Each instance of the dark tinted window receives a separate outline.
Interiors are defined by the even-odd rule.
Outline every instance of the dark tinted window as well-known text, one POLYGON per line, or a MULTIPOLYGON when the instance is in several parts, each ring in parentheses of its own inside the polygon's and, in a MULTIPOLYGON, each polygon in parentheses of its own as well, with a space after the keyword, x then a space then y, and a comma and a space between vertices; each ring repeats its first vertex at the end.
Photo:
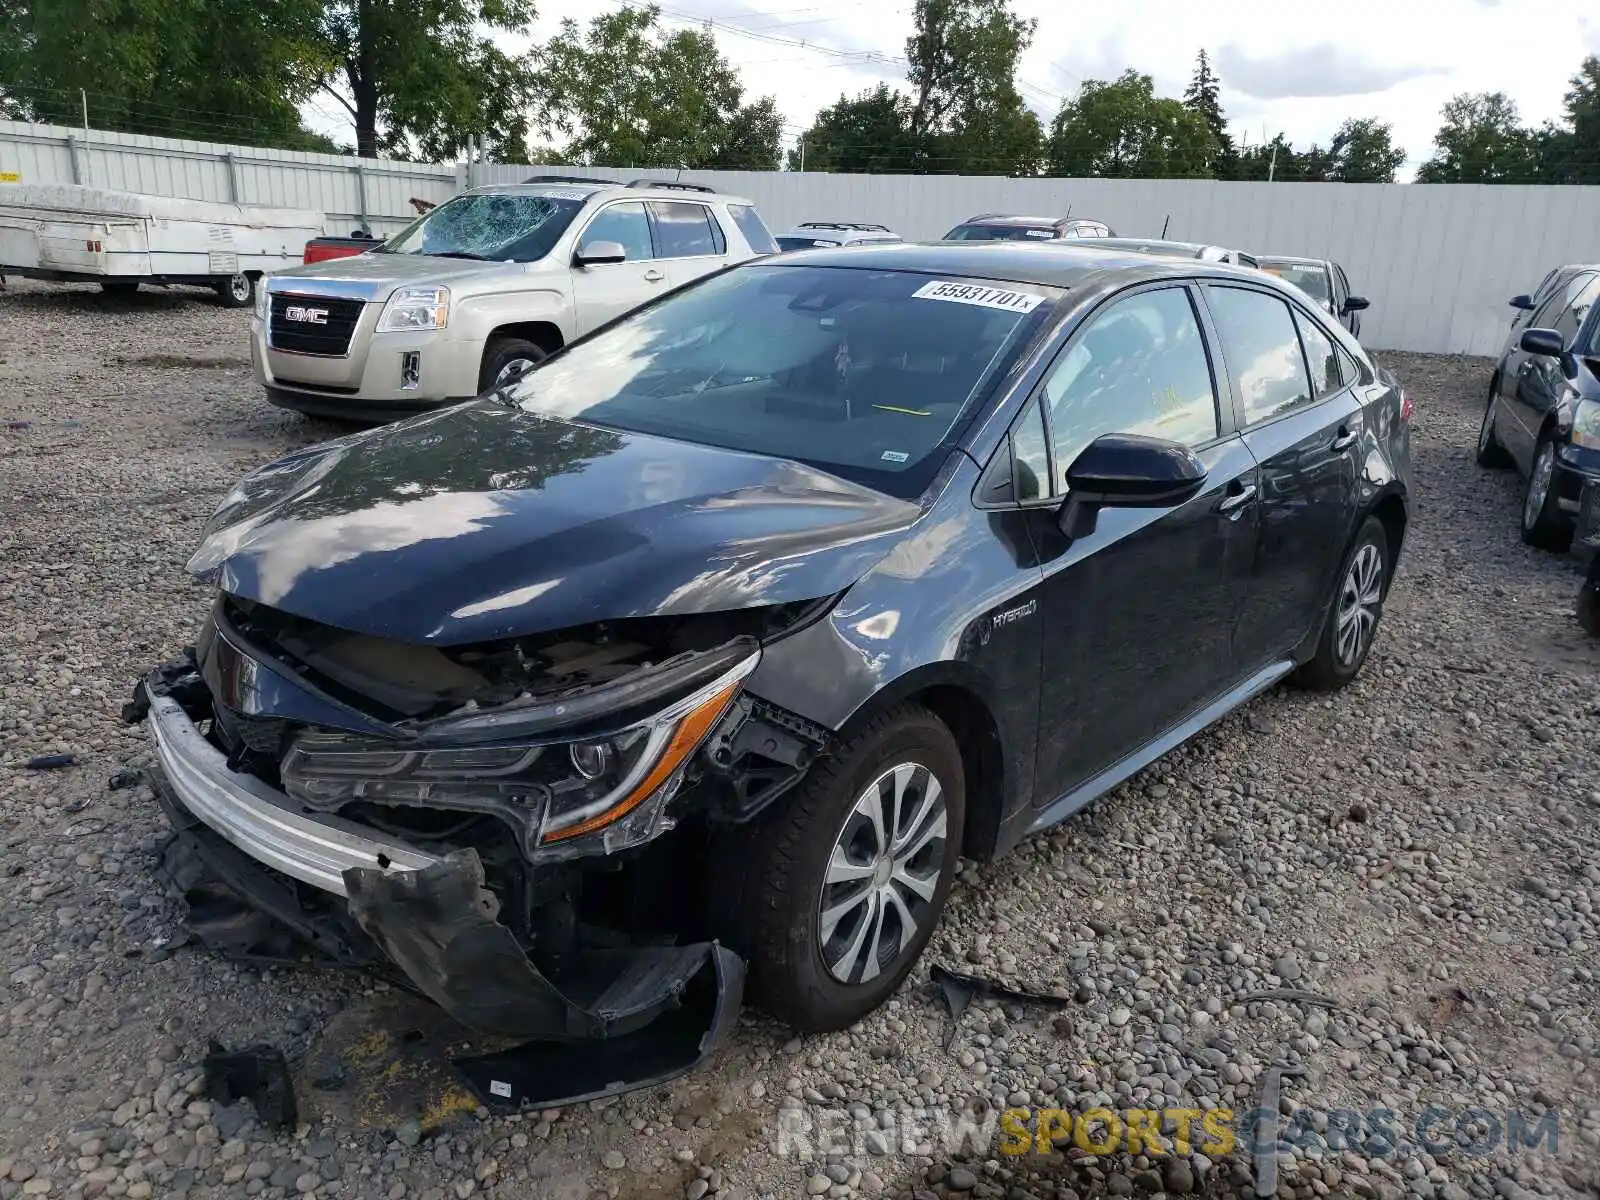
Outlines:
POLYGON ((1341 389, 1345 382, 1339 360, 1339 352, 1334 342, 1311 318, 1296 310, 1294 315, 1301 337, 1312 381, 1314 398, 1319 398, 1341 389))
POLYGON ((1049 225, 1034 226, 965 224, 952 229, 943 240, 962 241, 1029 240, 1049 240, 1056 237, 1054 227, 1049 225))
POLYGON ((1023 502, 1040 499, 1050 494, 1050 477, 1049 450, 1041 410, 1038 402, 1029 405, 1027 414, 1013 432, 1013 446, 1015 459, 1016 499, 1023 502))
POLYGON ((837 240, 802 237, 783 236, 777 239, 777 243, 782 251, 789 252, 820 247, 836 247, 841 244, 837 240))
POLYGON ((657 239, 660 258, 672 258, 719 255, 725 250, 724 240, 708 209, 704 205, 670 201, 650 201, 649 206, 656 223, 657 239))
POLYGON ((580 245, 601 241, 612 241, 623 245, 628 261, 648 260, 654 257, 648 220, 643 202, 629 201, 610 205, 597 214, 584 230, 580 239, 580 245))
POLYGON ((1600 289, 1600 276, 1589 274, 1578 276, 1562 294, 1563 306, 1557 316, 1553 326, 1568 341, 1575 339, 1582 324, 1600 289))
POLYGON ((1137 433, 1197 446, 1218 436, 1218 425, 1213 382, 1201 332, 1186 290, 1180 287, 1143 292, 1117 302, 1093 316, 1051 368, 1044 383, 1054 455, 1055 492, 1064 492, 1066 471, 1076 457, 1095 437, 1114 432, 1137 433))
POLYGON ((1310 388, 1300 344, 1288 304, 1272 295, 1241 288, 1210 286, 1208 300, 1242 404, 1245 424, 1251 425, 1289 411, 1310 401, 1310 388))
POLYGON ((729 211, 739 229, 754 252, 761 255, 778 252, 779 246, 753 206, 745 205, 729 205, 729 211))
POLYGON ((591 424, 805 461, 900 496, 917 496, 942 463, 972 404, 1013 359, 1019 342, 1043 319, 1055 292, 1026 284, 976 284, 908 272, 758 263, 704 279, 571 346, 518 383, 510 397, 527 410, 591 424))

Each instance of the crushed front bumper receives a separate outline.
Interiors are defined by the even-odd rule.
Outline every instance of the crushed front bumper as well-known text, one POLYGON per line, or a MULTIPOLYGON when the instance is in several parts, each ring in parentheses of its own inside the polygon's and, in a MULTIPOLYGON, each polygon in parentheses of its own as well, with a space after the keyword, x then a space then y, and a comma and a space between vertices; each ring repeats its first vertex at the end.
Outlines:
POLYGON ((484 886, 483 866, 472 849, 438 857, 355 823, 303 811, 289 797, 250 775, 234 771, 168 689, 171 672, 156 672, 143 685, 132 715, 145 715, 157 765, 150 776, 175 832, 162 860, 167 875, 189 902, 191 927, 207 947, 242 958, 287 957, 282 930, 341 966, 381 966, 478 1033, 526 1043, 456 1064, 487 1105, 549 1106, 650 1086, 692 1070, 731 1030, 743 995, 743 959, 716 943, 643 945, 588 950, 559 987, 540 972, 499 916, 499 899, 484 886))

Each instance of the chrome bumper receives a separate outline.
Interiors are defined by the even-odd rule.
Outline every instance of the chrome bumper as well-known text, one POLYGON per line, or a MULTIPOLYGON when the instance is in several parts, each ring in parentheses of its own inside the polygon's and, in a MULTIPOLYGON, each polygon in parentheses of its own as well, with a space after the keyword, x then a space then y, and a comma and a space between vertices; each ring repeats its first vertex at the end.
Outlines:
POLYGON ((254 777, 229 770, 225 756, 210 744, 174 700, 151 696, 148 727, 157 758, 168 779, 173 795, 199 820, 255 860, 279 872, 338 896, 347 895, 342 873, 353 866, 391 872, 421 870, 442 860, 358 825, 332 817, 305 815, 290 798, 254 777))

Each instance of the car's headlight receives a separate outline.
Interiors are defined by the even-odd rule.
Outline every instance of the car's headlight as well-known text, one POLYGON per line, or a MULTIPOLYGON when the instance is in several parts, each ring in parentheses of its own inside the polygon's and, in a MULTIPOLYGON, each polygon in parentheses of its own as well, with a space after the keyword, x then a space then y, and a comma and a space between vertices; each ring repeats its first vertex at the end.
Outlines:
POLYGON ((270 295, 267 285, 267 278, 263 277, 257 282, 254 308, 255 316, 264 321, 268 319, 270 311, 270 295))
POLYGON ((392 294, 381 316, 378 327, 378 332, 394 332, 412 330, 442 329, 446 327, 450 304, 450 293, 447 287, 428 285, 402 286, 392 294))
MULTIPOLYGON (((280 768, 286 792, 316 809, 341 809, 352 803, 404 809, 434 809, 442 819, 452 811, 497 815, 519 831, 524 855, 543 860, 613 852, 645 842, 673 826, 665 810, 680 784, 687 764, 728 709, 759 659, 758 651, 682 699, 651 716, 607 735, 575 740, 418 749, 328 730, 308 730, 296 736, 280 768)), ((436 821, 439 836, 448 837, 449 820, 436 821)))
POLYGON ((1571 439, 1574 444, 1590 449, 1600 450, 1600 401, 1586 399, 1580 401, 1575 408, 1571 439))

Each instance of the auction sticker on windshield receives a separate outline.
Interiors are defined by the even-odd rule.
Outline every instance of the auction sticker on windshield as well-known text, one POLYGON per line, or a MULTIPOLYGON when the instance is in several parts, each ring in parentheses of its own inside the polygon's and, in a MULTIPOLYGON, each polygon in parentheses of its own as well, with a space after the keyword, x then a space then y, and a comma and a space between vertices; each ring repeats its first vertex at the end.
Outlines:
POLYGON ((968 304, 1024 314, 1033 311, 1044 299, 1043 295, 984 286, 964 284, 952 281, 937 281, 926 284, 913 293, 911 297, 968 304))

